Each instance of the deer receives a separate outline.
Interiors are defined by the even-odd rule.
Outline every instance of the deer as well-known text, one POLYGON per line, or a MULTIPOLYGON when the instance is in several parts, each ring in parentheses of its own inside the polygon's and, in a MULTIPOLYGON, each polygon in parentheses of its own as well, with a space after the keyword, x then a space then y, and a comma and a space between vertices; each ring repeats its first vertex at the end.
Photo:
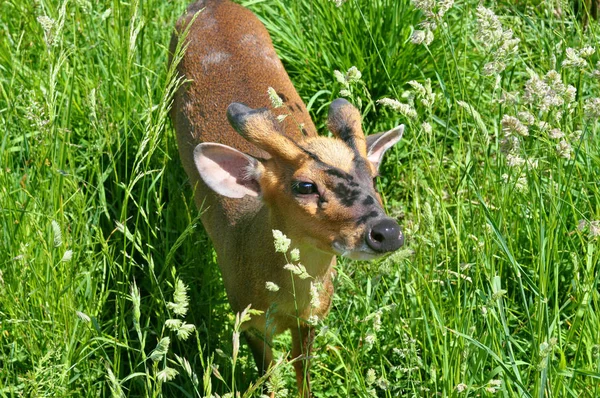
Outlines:
POLYGON ((239 313, 249 306, 262 312, 243 324, 243 332, 260 374, 265 376, 273 362, 272 341, 274 335, 290 330, 292 338, 291 354, 300 397, 311 397, 309 370, 314 330, 309 318, 323 319, 330 309, 334 287, 336 256, 369 261, 399 249, 404 244, 404 236, 397 221, 387 216, 374 184, 384 153, 401 139, 404 129, 403 125, 381 133, 364 136, 360 111, 345 99, 335 99, 328 108, 327 126, 333 137, 321 136, 276 53, 266 28, 251 11, 228 0, 200 0, 190 5, 176 24, 170 47, 172 54, 180 35, 187 28, 185 53, 177 66, 177 74, 185 80, 174 96, 171 114, 181 160, 194 192, 194 201, 201 212, 201 221, 214 246, 231 310, 239 313), (300 260, 310 277, 302 280, 283 268, 286 261, 285 253, 275 252, 272 230, 282 231, 300 254, 300 260), (267 93, 271 86, 286 106, 274 109, 267 93), (318 285, 318 306, 311 305, 311 287, 318 285), (280 287, 277 291, 266 290, 267 281, 280 287))

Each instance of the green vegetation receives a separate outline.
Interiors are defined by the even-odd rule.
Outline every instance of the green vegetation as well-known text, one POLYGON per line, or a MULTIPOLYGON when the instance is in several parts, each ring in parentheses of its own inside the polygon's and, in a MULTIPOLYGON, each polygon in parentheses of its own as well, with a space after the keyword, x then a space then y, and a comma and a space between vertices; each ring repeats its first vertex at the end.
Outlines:
MULTIPOLYGON (((600 229, 600 103, 599 24, 591 21, 585 30, 563 1, 486 2, 483 9, 476 0, 448 1, 349 0, 339 8, 331 1, 256 0, 245 2, 263 20, 290 75, 322 131, 328 104, 342 92, 362 107, 368 134, 406 123, 404 141, 388 154, 378 183, 390 214, 398 217, 406 232, 407 248, 377 263, 339 261, 336 294, 330 316, 319 324, 311 375, 315 397, 473 396, 600 397, 599 241, 600 229), (363 77, 343 75, 354 65, 363 77)), ((168 45, 174 23, 186 8, 186 0, 102 0, 10 0, 0 3, 0 396, 206 396, 239 392, 258 397, 253 360, 243 343, 238 354, 234 341, 244 317, 235 318, 228 306, 211 245, 204 233, 179 159, 168 112, 176 82, 168 68, 168 45)), ((270 382, 280 396, 296 394, 292 366, 285 361, 290 336, 282 335, 277 346, 281 359, 270 382)))

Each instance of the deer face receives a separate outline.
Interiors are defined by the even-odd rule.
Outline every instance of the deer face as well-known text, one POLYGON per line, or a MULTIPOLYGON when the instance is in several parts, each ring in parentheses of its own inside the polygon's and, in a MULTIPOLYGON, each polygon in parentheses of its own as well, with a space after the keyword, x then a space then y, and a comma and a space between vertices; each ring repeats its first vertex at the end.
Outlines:
POLYGON ((261 196, 282 231, 300 245, 309 245, 323 251, 356 259, 372 259, 402 247, 404 239, 398 223, 386 215, 373 182, 384 152, 400 140, 404 126, 366 138, 361 129, 359 111, 345 100, 335 100, 330 107, 328 125, 336 138, 314 137, 295 143, 279 133, 277 123, 267 110, 253 110, 241 104, 230 104, 228 115, 231 125, 245 138, 270 154, 271 158, 259 161, 232 148, 218 144, 199 144, 195 151, 195 159, 198 170, 206 184, 218 193, 228 197, 261 196))

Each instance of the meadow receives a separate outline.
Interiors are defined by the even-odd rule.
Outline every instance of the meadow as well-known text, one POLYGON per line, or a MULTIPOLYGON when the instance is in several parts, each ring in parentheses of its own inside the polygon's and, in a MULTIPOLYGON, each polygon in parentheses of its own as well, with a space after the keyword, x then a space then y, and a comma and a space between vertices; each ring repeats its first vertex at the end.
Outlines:
MULTIPOLYGON (((600 397, 599 233, 600 229, 600 24, 592 20, 584 27, 583 9, 576 15, 567 1, 391 0, 242 0, 265 24, 291 78, 323 135, 328 103, 343 95, 362 109, 365 133, 376 133, 406 123, 403 141, 387 154, 377 183, 388 212, 403 225, 407 245, 391 256, 374 262, 339 261, 331 315, 318 324, 311 374, 315 397, 600 397)), ((261 396, 261 385, 249 350, 237 341, 241 321, 229 308, 212 246, 204 231, 179 159, 168 111, 178 82, 168 63, 168 44, 175 23, 189 0, 6 0, 0 3, 0 397, 261 396)), ((278 362, 267 387, 279 397, 296 396, 295 380, 289 360, 289 334, 277 339, 278 362)))

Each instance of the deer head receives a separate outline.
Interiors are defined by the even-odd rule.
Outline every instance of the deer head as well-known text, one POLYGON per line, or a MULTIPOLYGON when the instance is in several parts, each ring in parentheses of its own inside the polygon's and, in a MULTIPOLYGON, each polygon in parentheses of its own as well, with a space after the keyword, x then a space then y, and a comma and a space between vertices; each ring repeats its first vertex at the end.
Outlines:
POLYGON ((329 106, 328 127, 335 137, 310 137, 296 143, 284 135, 278 122, 267 109, 252 109, 240 103, 232 103, 227 110, 228 119, 232 127, 244 138, 269 154, 269 158, 257 159, 228 146, 215 143, 202 143, 195 148, 194 159, 198 172, 206 184, 218 194, 232 198, 240 198, 247 195, 260 198, 269 208, 272 216, 283 231, 298 245, 308 245, 325 252, 355 259, 372 259, 396 250, 403 245, 404 237, 397 222, 386 215, 374 184, 384 153, 401 139, 404 128, 403 124, 389 131, 366 137, 362 131, 360 112, 345 99, 337 99, 329 106))

